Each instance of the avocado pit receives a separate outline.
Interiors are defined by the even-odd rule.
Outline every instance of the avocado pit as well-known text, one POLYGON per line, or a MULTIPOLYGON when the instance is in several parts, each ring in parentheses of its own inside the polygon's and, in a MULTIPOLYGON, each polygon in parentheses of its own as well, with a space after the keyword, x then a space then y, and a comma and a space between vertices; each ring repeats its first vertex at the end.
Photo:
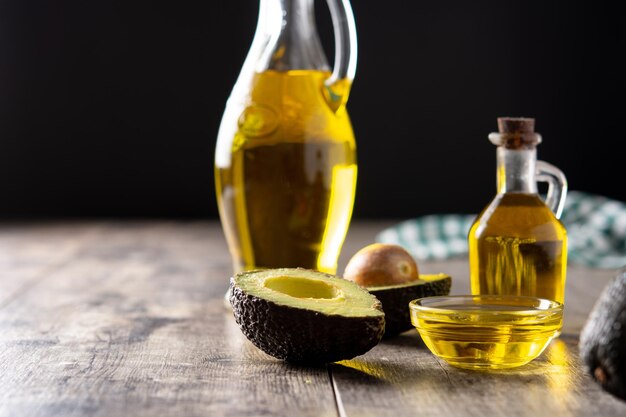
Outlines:
POLYGON ((349 261, 344 271, 344 278, 355 282, 364 287, 383 286, 395 284, 402 284, 408 282, 417 280, 419 276, 418 266, 413 257, 402 246, 390 244, 375 243, 367 246, 358 251, 349 261))

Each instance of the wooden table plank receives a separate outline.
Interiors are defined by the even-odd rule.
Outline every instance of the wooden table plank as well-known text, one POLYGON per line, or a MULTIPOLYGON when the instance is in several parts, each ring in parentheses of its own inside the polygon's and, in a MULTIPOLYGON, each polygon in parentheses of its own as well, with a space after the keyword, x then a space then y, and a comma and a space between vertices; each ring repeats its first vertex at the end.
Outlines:
MULTIPOLYGON (((244 338, 222 303, 230 272, 230 261, 220 227, 216 222, 180 222, 168 221, 124 222, 120 221, 0 225, 0 416, 48 416, 273 415, 278 416, 493 415, 626 415, 626 405, 600 390, 582 370, 576 349, 577 335, 597 295, 615 272, 569 267, 564 337, 554 342, 540 359, 515 371, 488 373, 457 370, 433 358, 414 331, 384 342, 365 355, 331 366, 330 370, 289 366, 260 352, 244 338)), ((394 222, 358 223, 351 228, 340 261, 340 273, 352 254, 375 239, 376 233, 394 222)), ((453 294, 469 292, 466 261, 421 262, 421 272, 447 272, 453 276, 453 294)))
POLYGON ((577 354, 575 337, 565 336, 553 342, 540 358, 517 370, 493 372, 472 372, 451 367, 430 354, 415 332, 409 332, 392 341, 384 342, 362 357, 332 365, 332 373, 346 416, 511 416, 587 416, 596 415, 606 417, 626 415, 626 404, 601 391, 581 369, 577 354))
POLYGON ((0 284, 0 308, 11 301, 16 295, 34 285, 53 271, 70 261, 81 245, 97 232, 98 225, 82 225, 45 223, 41 224, 15 222, 3 224, 0 234, 0 269, 2 282, 0 284))
MULTIPOLYGON (((18 294, 0 310, 0 416, 195 416, 218 415, 241 416, 272 415, 336 416, 336 407, 327 369, 307 369, 290 366, 265 355, 251 345, 241 334, 229 312, 223 308, 222 301, 230 272, 230 262, 218 225, 205 223, 109 223, 100 226, 97 236, 84 241, 70 263, 49 273, 39 284, 18 294)), ((4 286, 12 271, 3 269, 0 286, 4 286)), ((61 227, 57 233, 66 233, 61 227)))

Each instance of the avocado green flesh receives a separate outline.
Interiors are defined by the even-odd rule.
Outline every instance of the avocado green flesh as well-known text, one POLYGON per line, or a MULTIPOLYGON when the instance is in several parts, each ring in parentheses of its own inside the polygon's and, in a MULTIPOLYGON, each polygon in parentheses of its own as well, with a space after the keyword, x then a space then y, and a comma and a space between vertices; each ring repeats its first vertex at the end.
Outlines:
POLYGON ((369 287, 368 291, 379 299, 382 304, 385 314, 386 328, 384 336, 386 339, 413 328, 410 317, 409 302, 415 299, 431 296, 435 296, 448 295, 451 287, 451 276, 442 273, 429 275, 420 274, 420 279, 418 280, 396 285, 386 286, 369 287))
POLYGON ((416 285, 422 285, 427 284, 431 282, 439 282, 451 277, 446 274, 440 273, 438 274, 421 274, 418 280, 411 281, 404 283, 392 285, 382 286, 373 286, 367 288, 370 293, 373 291, 381 291, 389 289, 398 289, 415 286, 416 285))
POLYGON ((292 362, 325 363, 352 358, 368 351, 380 341, 384 332, 385 318, 379 301, 372 295, 352 282, 315 271, 300 269, 270 269, 242 273, 231 278, 230 300, 236 322, 246 337, 256 346, 271 356, 292 362))
POLYGON ((380 310, 379 301, 366 291, 349 281, 318 272, 301 269, 272 269, 240 274, 233 278, 237 286, 248 293, 280 305, 299 307, 329 315, 335 314, 350 317, 360 317, 366 315, 380 316, 385 314, 380 310))
POLYGON ((298 277, 275 276, 265 279, 263 286, 273 291, 297 298, 330 299, 336 299, 342 296, 342 292, 335 286, 330 283, 325 282, 318 279, 309 279, 298 277))

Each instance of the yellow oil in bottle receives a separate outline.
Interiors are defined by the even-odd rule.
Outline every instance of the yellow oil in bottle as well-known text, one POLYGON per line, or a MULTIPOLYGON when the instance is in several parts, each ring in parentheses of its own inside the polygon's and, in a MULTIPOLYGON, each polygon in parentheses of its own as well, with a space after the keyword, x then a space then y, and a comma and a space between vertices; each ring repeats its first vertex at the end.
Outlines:
POLYGON ((558 335, 562 326, 562 310, 547 312, 546 308, 531 307, 527 305, 510 305, 483 303, 479 305, 446 305, 444 310, 438 311, 434 309, 426 314, 415 315, 412 320, 427 347, 438 356, 455 366, 472 369, 504 369, 524 365, 540 355, 552 339, 558 335))
POLYGON ((563 302, 566 271, 566 231, 564 227, 537 194, 527 193, 502 193, 497 195, 472 226, 469 233, 469 248, 471 285, 473 294, 502 294, 534 296, 563 302))
POLYGON ((357 171, 354 136, 345 105, 349 85, 339 85, 345 94, 341 103, 330 106, 325 98, 329 91, 324 84, 330 74, 324 71, 310 70, 296 70, 281 72, 269 70, 255 75, 250 88, 249 97, 245 106, 227 108, 224 118, 238 118, 230 148, 217 148, 215 173, 218 202, 222 223, 235 265, 235 270, 283 267, 304 267, 331 273, 336 273, 338 255, 349 225, 355 193, 357 171))

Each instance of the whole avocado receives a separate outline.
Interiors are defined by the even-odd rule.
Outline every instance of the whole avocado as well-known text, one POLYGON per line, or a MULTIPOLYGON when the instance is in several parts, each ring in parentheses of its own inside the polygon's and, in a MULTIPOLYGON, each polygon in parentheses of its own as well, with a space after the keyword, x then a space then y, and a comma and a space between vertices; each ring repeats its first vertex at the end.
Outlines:
POLYGON ((589 372, 597 382, 601 385, 603 389, 621 399, 626 401, 626 269, 623 269, 604 289, 588 318, 581 333, 579 345, 581 356, 589 372))

